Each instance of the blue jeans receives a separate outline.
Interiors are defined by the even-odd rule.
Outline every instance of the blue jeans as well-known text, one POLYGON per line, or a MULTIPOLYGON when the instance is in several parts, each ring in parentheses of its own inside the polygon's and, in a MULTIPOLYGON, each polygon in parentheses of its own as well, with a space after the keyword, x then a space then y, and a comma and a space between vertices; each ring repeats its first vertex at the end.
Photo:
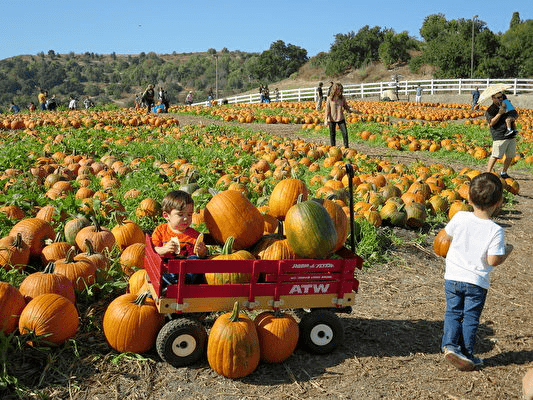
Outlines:
POLYGON ((479 321, 485 302, 487 291, 488 290, 473 284, 462 282, 446 280, 445 283, 446 307, 444 323, 444 331, 441 345, 441 349, 447 348, 455 352, 459 352, 471 359, 474 355, 474 348, 479 321))

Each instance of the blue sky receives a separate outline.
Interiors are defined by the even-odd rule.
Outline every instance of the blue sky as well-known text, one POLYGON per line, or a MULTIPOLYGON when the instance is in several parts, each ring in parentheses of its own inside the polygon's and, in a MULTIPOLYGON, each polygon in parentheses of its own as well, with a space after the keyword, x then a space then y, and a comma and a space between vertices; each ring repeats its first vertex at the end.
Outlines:
POLYGON ((516 0, 511 2, 450 0, 444 1, 417 1, 377 0, 368 2, 339 0, 331 2, 320 0, 278 0, 256 1, 172 0, 160 1, 116 0, 84 0, 13 1, 3 0, 0 9, 0 22, 3 34, 0 50, 0 59, 23 54, 35 54, 52 50, 58 53, 76 53, 93 52, 99 54, 135 54, 153 51, 159 54, 205 51, 209 48, 261 52, 269 49, 271 43, 280 40, 306 49, 310 57, 322 51, 328 52, 338 33, 356 32, 363 26, 391 28, 397 32, 408 31, 410 35, 419 38, 419 31, 425 17, 432 14, 443 13, 447 20, 463 18, 469 19, 476 14, 494 33, 507 31, 513 11, 519 11, 521 19, 533 19, 533 6, 531 0, 516 0))

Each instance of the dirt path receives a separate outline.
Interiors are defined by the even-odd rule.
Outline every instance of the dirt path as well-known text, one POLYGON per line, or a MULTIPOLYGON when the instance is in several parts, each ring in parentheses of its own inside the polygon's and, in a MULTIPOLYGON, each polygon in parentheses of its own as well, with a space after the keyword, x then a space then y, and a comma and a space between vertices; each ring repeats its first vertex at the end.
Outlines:
MULTIPOLYGON (((445 303, 443 293, 444 259, 436 257, 431 248, 432 236, 427 236, 425 246, 413 240, 418 233, 401 229, 405 242, 392 248, 392 261, 386 265, 359 273, 360 288, 352 314, 341 316, 345 329, 344 342, 338 350, 329 355, 312 355, 299 349, 285 362, 279 365, 260 364, 256 371, 245 379, 233 380, 220 377, 204 362, 198 365, 177 369, 161 361, 155 352, 148 354, 149 360, 123 359, 118 363, 111 362, 116 355, 108 352, 101 337, 89 338, 104 356, 100 360, 84 359, 72 373, 72 388, 69 393, 59 390, 51 397, 77 399, 231 399, 316 399, 320 398, 347 399, 521 399, 521 377, 528 367, 533 367, 533 293, 532 289, 533 233, 531 222, 533 218, 533 181, 530 173, 513 169, 512 173, 519 181, 522 191, 516 198, 516 203, 507 207, 497 220, 505 229, 507 241, 515 245, 515 250, 505 264, 496 268, 478 333, 477 353, 486 360, 485 368, 472 372, 460 372, 444 362, 439 347, 445 303)), ((406 164, 416 161, 431 163, 444 161, 429 157, 429 153, 399 153, 390 157, 388 150, 356 144, 355 149, 368 155, 388 157, 406 164)), ((245 128, 293 138, 298 137, 298 127, 290 125, 241 124, 245 128)), ((224 124, 204 118, 178 115, 181 125, 204 123, 224 124)), ((326 142, 326 137, 308 139, 326 142)), ((469 166, 453 164, 455 169, 469 166)))

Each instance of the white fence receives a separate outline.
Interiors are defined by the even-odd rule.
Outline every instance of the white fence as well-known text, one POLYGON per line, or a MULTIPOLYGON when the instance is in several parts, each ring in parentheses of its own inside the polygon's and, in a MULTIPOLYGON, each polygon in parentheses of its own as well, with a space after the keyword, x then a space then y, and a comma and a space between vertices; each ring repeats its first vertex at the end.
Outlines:
MULTIPOLYGON (((356 99, 363 99, 367 98, 378 99, 382 97, 383 93, 387 90, 397 90, 399 96, 408 98, 414 96, 417 86, 420 85, 423 90, 423 95, 450 94, 470 94, 473 89, 477 87, 481 90, 485 89, 488 85, 496 83, 506 83, 513 86, 507 91, 513 95, 520 94, 533 94, 533 79, 511 78, 513 79, 454 79, 399 81, 353 84, 343 84, 344 88, 344 94, 347 98, 356 99)), ((279 91, 279 101, 311 101, 315 100, 316 92, 316 87, 310 88, 302 88, 279 91)), ((229 103, 257 103, 261 101, 259 92, 249 94, 236 96, 216 100, 219 105, 224 99, 229 103)), ((276 101, 273 91, 270 94, 271 101, 276 101)), ((207 101, 195 103, 195 105, 207 105, 207 101)), ((323 87, 324 93, 327 93, 328 87, 323 87)))

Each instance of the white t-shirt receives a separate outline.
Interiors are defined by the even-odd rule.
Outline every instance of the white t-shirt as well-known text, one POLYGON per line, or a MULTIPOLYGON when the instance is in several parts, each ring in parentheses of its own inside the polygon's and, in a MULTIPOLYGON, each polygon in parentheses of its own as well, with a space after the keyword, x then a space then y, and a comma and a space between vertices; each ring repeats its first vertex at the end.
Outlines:
POLYGON ((445 280, 451 280, 470 283, 488 289, 490 285, 490 274, 492 267, 487 264, 487 255, 505 255, 505 245, 503 228, 489 219, 481 219, 477 217, 471 212, 463 211, 459 211, 454 216, 450 222, 446 225, 445 230, 447 234, 453 237, 451 244, 446 257, 446 263, 445 280))

